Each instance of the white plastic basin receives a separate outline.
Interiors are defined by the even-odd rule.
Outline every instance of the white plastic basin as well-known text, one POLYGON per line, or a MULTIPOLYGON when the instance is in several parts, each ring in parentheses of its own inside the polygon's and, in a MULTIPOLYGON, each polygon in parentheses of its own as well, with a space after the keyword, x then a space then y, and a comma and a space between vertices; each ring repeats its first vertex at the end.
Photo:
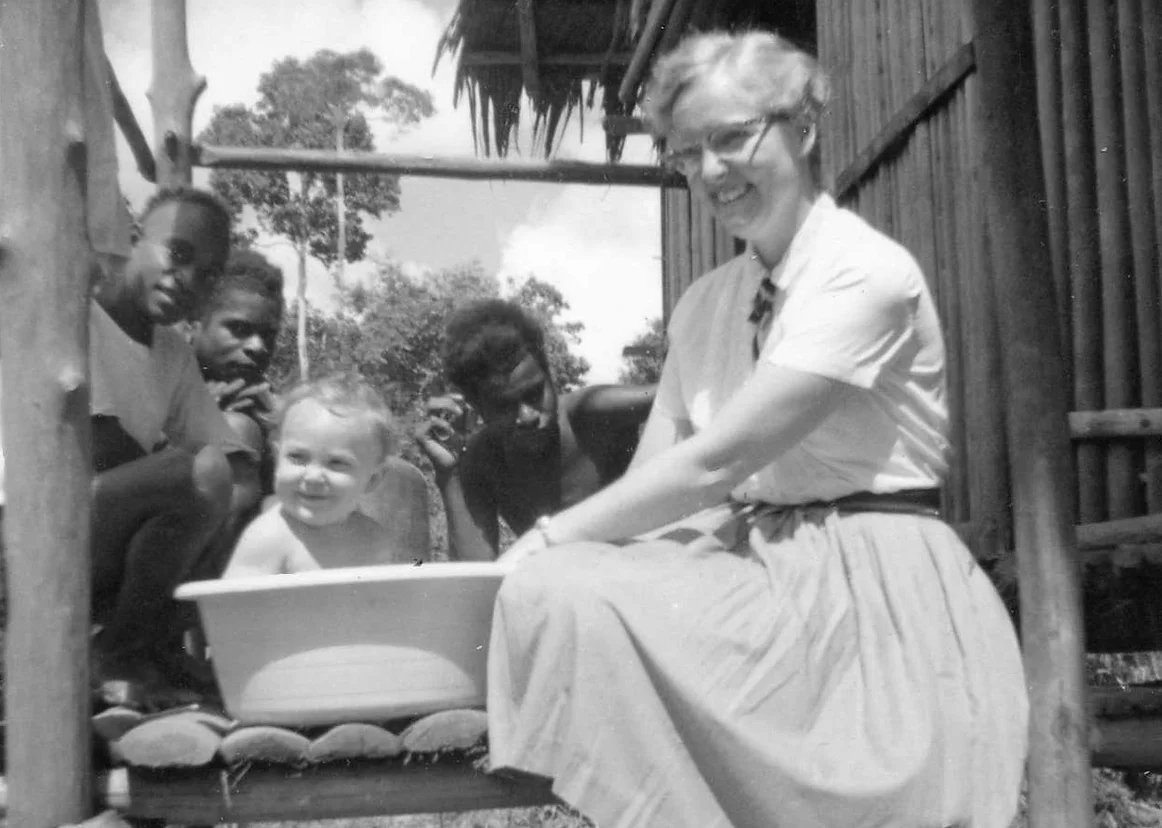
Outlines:
POLYGON ((420 566, 398 565, 336 569, 305 573, 195 582, 180 586, 176 598, 197 601, 227 712, 242 722, 299 726, 383 720, 459 707, 484 706, 485 670, 494 599, 506 568, 496 563, 426 563, 420 566))

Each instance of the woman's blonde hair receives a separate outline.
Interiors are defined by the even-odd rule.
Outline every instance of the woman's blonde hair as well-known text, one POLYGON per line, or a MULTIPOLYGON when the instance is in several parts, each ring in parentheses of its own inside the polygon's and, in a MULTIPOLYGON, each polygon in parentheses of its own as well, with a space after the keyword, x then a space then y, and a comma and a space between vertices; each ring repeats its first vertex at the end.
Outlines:
POLYGON ((643 95, 642 108, 646 124, 655 137, 661 138, 671 130, 673 110, 678 100, 695 81, 715 71, 727 71, 742 91, 752 96, 757 109, 766 113, 792 112, 806 124, 815 125, 830 98, 830 82, 815 58, 777 34, 758 30, 738 33, 714 31, 687 36, 672 50, 657 61, 643 95))

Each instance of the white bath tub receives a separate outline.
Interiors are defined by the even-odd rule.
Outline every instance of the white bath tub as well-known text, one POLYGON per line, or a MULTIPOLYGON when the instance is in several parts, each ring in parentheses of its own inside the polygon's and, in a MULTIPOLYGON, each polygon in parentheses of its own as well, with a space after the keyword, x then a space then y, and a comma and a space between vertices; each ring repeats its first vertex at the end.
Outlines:
POLYGON ((353 721, 373 722, 456 707, 483 706, 485 699, 485 668, 494 597, 505 572, 503 565, 488 563, 428 563, 421 566, 393 565, 188 583, 177 589, 177 598, 197 601, 227 711, 242 722, 287 725, 322 725, 353 721))

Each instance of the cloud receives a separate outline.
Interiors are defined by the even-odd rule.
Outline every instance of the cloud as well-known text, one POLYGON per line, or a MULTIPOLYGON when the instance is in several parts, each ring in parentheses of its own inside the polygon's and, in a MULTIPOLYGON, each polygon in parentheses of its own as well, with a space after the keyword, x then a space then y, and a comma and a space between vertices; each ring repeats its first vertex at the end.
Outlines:
MULTIPOLYGON (((368 226, 375 234, 369 250, 372 255, 394 255, 419 267, 442 267, 475 259, 499 266, 500 273, 521 276, 532 273, 557 285, 572 305, 572 315, 586 325, 582 351, 592 364, 591 380, 615 380, 620 363, 620 349, 661 311, 658 195, 650 189, 473 182, 404 178, 402 211, 368 226)), ((387 72, 432 92, 437 114, 406 133, 393 135, 385 123, 374 124, 380 151, 438 156, 471 156, 474 150, 467 105, 452 108, 455 62, 446 56, 432 76, 436 45, 455 9, 456 0, 198 0, 187 5, 189 53, 194 70, 207 78, 208 85, 194 112, 194 134, 207 125, 215 106, 256 101, 258 79, 278 59, 291 55, 305 59, 322 47, 344 52, 366 46, 381 58, 387 72)), ((149 0, 99 0, 107 51, 130 104, 147 136, 152 135, 151 112, 146 94, 152 73, 149 0)), ((555 157, 603 162, 604 148, 599 106, 584 114, 584 141, 581 113, 573 113, 555 157)), ((260 249, 285 271, 289 296, 296 290, 298 262, 293 250, 283 239, 261 238, 260 249)), ((154 188, 137 174, 128 147, 121 141, 121 185, 133 204, 141 207, 154 188)), ((318 262, 309 259, 307 295, 313 305, 327 307, 334 302, 332 278, 318 262)), ((530 109, 526 106, 514 156, 533 156, 530 109)), ((632 139, 623 158, 626 162, 649 163, 649 141, 632 139)), ((348 279, 367 278, 375 266, 368 262, 348 266, 348 279)), ((194 183, 205 187, 209 173, 195 169, 194 183)))
POLYGON ((571 184, 539 202, 527 221, 510 234, 502 250, 500 275, 522 279, 531 274, 558 287, 572 306, 568 316, 586 324, 578 352, 591 363, 589 382, 615 382, 622 364, 621 349, 646 328, 647 319, 661 315, 660 200, 656 192, 637 188, 602 188, 571 184))

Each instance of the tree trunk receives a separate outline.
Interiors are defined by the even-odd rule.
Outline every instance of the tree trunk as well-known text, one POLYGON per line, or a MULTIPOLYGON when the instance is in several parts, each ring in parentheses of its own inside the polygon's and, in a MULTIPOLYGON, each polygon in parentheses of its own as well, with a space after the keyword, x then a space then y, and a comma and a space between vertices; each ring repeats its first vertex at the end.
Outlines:
POLYGON ((309 377, 309 357, 307 345, 307 323, 308 307, 306 295, 306 285, 307 281, 306 262, 307 254, 305 242, 300 242, 295 246, 298 258, 297 307, 297 348, 299 371, 299 380, 304 383, 309 377))
POLYGON ((85 222, 85 126, 82 120, 82 35, 87 3, 0 1, 0 95, 5 113, 0 122, 0 271, 0 350, 3 354, 3 412, 7 502, 3 511, 8 579, 8 611, 5 661, 7 820, 11 826, 48 826, 79 822, 91 813, 88 705, 90 462, 88 363, 88 296, 90 261, 85 222))
MULTIPOLYGON (((337 287, 343 288, 344 279, 346 240, 345 199, 345 189, 344 174, 340 171, 336 176, 337 249, 335 279, 337 287)), ((345 120, 337 120, 335 125, 336 129, 336 149, 341 152, 344 148, 343 135, 345 120)))
POLYGON ((191 181, 191 154, 192 118, 195 103, 205 88, 207 80, 194 72, 189 59, 187 36, 186 0, 153 0, 151 17, 153 73, 147 96, 150 100, 154 123, 154 148, 158 186, 188 185, 191 181))

